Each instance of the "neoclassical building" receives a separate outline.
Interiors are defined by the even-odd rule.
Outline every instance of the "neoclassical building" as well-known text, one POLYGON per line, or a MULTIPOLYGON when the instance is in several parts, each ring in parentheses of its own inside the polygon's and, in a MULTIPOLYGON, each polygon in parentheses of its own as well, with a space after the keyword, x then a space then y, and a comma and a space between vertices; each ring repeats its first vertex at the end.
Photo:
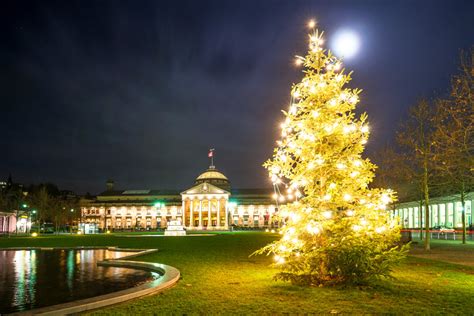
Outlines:
POLYGON ((15 231, 16 229, 16 225, 17 223, 15 213, 11 212, 4 212, 0 211, 0 234, 11 233, 15 231))
POLYGON ((189 230, 228 230, 230 226, 236 226, 254 228, 262 228, 276 226, 273 217, 277 210, 272 195, 272 189, 232 189, 228 178, 211 165, 208 169, 196 178, 193 186, 186 190, 115 190, 112 180, 107 182, 107 190, 103 192, 93 199, 82 201, 81 209, 83 229, 87 232, 92 232, 98 229, 103 230, 131 229, 150 230, 167 227, 167 223, 171 220, 178 220, 189 230))
MULTIPOLYGON (((459 195, 449 195, 451 196, 446 196, 431 198, 429 202, 429 220, 431 228, 439 226, 457 229, 462 227, 462 218, 463 208, 459 195)), ((392 213, 399 221, 399 224, 404 228, 419 228, 424 227, 425 216, 424 215, 424 206, 420 206, 420 201, 414 201, 397 204, 392 213)), ((465 215, 466 227, 474 227, 473 215, 474 197, 474 192, 468 192, 465 197, 464 211, 465 215)))

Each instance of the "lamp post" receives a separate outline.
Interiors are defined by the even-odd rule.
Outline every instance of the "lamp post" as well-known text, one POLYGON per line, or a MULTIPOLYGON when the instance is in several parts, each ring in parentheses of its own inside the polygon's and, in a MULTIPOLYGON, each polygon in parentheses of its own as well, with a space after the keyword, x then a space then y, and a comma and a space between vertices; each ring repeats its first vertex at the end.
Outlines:
MULTIPOLYGON (((32 226, 33 222, 33 219, 32 221, 33 216, 31 214, 33 214, 35 218, 35 223, 36 221, 36 214, 37 212, 34 208, 32 211, 31 209, 30 215, 30 222, 32 226)), ((30 227, 30 232, 31 230, 31 225, 30 227)))
MULTIPOLYGON (((16 225, 15 229, 17 236, 18 234, 18 229, 21 224, 22 220, 20 218, 20 210, 18 210, 16 213, 16 225)), ((26 211, 27 213, 27 207, 29 206, 25 203, 22 203, 19 208, 20 209, 21 207, 23 210, 23 215, 26 211)), ((27 226, 28 226, 26 222, 25 231, 26 234, 27 232, 27 226)), ((28 222, 29 216, 28 214, 27 219, 27 223, 28 222)))
MULTIPOLYGON (((74 221, 74 215, 73 216, 72 221, 71 221, 69 229, 70 230, 70 234, 72 234, 72 228, 74 221)), ((74 214, 74 213, 75 211, 76 210, 72 209, 69 211, 74 214)))

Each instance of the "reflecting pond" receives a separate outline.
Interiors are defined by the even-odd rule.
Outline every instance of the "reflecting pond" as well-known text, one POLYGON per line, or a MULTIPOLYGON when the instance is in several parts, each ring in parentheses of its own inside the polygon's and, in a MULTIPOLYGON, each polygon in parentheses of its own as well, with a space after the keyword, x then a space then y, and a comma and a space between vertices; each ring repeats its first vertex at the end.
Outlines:
POLYGON ((96 262, 104 259, 117 258, 130 254, 126 252, 119 252, 102 249, 86 250, 78 250, 68 249, 62 250, 57 249, 53 250, 0 250, 0 314, 8 313, 53 305, 96 296, 129 288, 158 277, 157 273, 135 269, 97 266, 96 262))

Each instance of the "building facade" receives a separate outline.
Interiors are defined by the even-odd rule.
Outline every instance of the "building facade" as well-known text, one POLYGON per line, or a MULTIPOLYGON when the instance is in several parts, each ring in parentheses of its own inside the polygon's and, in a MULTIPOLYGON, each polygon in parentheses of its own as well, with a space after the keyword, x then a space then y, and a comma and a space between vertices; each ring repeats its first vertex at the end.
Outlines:
POLYGON ((0 234, 6 234, 15 232, 16 230, 17 223, 15 214, 11 212, 0 212, 0 234))
POLYGON ((271 197, 273 192, 269 189, 232 189, 228 178, 211 165, 211 167, 196 178, 193 186, 186 190, 114 190, 112 181, 107 182, 107 190, 91 200, 82 201, 81 212, 81 220, 82 226, 86 233, 98 230, 153 230, 167 227, 167 223, 172 220, 179 220, 187 230, 227 230, 232 226, 255 228, 261 228, 278 226, 274 219, 277 208, 271 197))
MULTIPOLYGON (((462 227, 462 216, 463 208, 459 195, 453 195, 441 197, 431 198, 429 207, 430 217, 430 227, 441 227, 454 228, 454 229, 462 227)), ((424 213, 424 206, 421 206, 419 201, 412 201, 414 202, 399 203, 393 211, 393 215, 399 220, 400 225, 404 228, 419 228, 424 227, 425 216, 424 213)), ((472 227, 473 223, 472 208, 474 204, 474 192, 471 192, 465 195, 465 203, 464 207, 466 223, 466 227, 472 227)))

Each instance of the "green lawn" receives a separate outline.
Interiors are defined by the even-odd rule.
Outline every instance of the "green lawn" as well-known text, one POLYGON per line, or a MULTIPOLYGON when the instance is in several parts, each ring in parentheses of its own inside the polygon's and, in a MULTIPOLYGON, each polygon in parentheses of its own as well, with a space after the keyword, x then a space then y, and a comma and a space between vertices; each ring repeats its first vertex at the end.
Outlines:
MULTIPOLYGON (((0 247, 25 246, 110 246, 145 248, 160 248, 159 252, 141 257, 137 260, 160 262, 174 266, 181 271, 182 277, 177 286, 162 293, 94 312, 97 314, 214 314, 218 313, 231 314, 247 314, 358 313, 424 313, 472 314, 474 310, 474 267, 452 264, 424 258, 410 257, 393 273, 395 280, 387 280, 373 287, 345 287, 312 288, 293 286, 287 283, 271 280, 276 270, 268 266, 272 260, 268 257, 247 257, 256 249, 278 237, 274 234, 244 232, 219 234, 215 236, 193 237, 126 237, 119 234, 96 236, 56 236, 32 238, 0 238, 0 247)), ((451 248, 455 243, 435 243, 433 248, 451 248)), ((466 246, 466 251, 474 251, 473 245, 466 246)))

